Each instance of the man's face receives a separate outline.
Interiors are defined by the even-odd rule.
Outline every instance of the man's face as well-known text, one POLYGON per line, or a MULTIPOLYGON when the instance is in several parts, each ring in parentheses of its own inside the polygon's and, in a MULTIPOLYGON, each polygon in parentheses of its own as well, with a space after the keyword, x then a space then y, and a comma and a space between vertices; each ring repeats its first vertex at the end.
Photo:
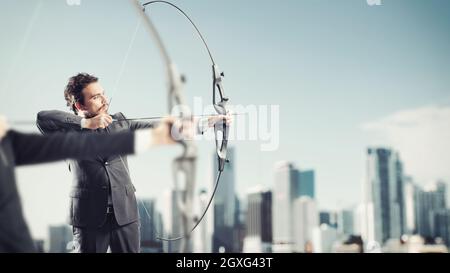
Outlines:
POLYGON ((84 104, 77 103, 77 108, 87 117, 93 117, 103 113, 107 114, 109 105, 108 104, 107 98, 104 90, 98 82, 93 82, 95 83, 91 83, 84 88, 82 92, 84 99, 84 104))

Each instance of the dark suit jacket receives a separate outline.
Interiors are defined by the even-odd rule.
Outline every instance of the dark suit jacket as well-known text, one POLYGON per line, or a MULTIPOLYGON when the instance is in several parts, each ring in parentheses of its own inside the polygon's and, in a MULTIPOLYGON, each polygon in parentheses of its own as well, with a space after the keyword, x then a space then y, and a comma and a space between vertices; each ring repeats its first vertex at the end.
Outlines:
MULTIPOLYGON (((70 170, 74 175, 73 188, 70 196, 71 202, 69 215, 70 215, 69 221, 71 225, 78 227, 101 227, 106 220, 106 213, 108 202, 108 194, 110 196, 114 210, 115 217, 119 225, 125 225, 139 220, 137 205, 135 194, 135 188, 131 181, 128 171, 127 157, 121 156, 117 156, 101 157, 100 155, 87 159, 77 160, 70 163, 70 170)), ((81 117, 75 115, 70 113, 59 111, 43 111, 38 113, 37 122, 39 129, 44 133, 52 133, 58 131, 83 131, 90 132, 93 130, 81 130, 81 117)), ((118 122, 114 122, 105 129, 94 130, 97 132, 120 132, 153 127, 153 123, 146 123, 123 121, 118 122)), ((112 116, 116 119, 125 119, 125 117, 121 112, 112 116)))
POLYGON ((114 134, 108 136, 90 133, 82 134, 75 133, 63 134, 59 133, 48 136, 44 136, 37 134, 22 134, 11 130, 0 143, 0 252, 34 252, 34 245, 23 215, 19 196, 16 185, 14 170, 15 166, 55 161, 70 158, 79 159, 92 157, 96 155, 102 155, 107 156, 117 154, 129 154, 134 152, 134 134, 129 132, 114 134))

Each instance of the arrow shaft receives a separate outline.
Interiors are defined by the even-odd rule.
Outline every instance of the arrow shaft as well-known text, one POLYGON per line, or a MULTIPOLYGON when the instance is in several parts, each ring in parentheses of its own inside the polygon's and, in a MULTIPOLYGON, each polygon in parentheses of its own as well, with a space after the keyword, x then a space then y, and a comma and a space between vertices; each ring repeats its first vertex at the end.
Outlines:
MULTIPOLYGON (((147 120, 156 120, 165 118, 161 116, 159 117, 149 117, 135 118, 117 119, 113 119, 113 122, 126 121, 130 121, 147 120)), ((212 114, 208 115, 204 114, 205 115, 193 115, 189 117, 209 117, 220 116, 217 114, 212 114)), ((234 114, 230 114, 234 116, 243 115, 248 115, 248 113, 232 113, 234 114)), ((179 116, 178 118, 180 118, 179 116)))

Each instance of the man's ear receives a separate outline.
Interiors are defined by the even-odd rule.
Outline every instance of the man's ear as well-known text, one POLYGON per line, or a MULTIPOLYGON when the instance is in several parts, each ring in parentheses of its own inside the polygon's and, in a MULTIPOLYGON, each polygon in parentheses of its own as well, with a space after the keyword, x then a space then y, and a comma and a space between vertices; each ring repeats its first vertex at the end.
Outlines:
POLYGON ((75 103, 75 108, 79 111, 77 112, 81 112, 85 111, 85 106, 78 102, 75 103))

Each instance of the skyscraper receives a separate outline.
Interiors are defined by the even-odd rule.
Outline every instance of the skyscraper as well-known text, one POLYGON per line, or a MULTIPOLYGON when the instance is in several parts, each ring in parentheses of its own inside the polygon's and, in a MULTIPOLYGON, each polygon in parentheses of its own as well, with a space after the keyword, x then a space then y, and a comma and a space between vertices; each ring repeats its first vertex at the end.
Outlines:
MULTIPOLYGON (((424 190, 419 191, 418 196, 418 204, 417 223, 418 233, 422 236, 426 238, 433 238, 437 236, 436 232, 441 228, 435 226, 435 215, 440 218, 445 217, 446 203, 446 187, 445 183, 441 182, 435 182, 427 185, 424 190)), ((436 221, 440 223, 444 223, 446 221, 438 221, 436 221)))
POLYGON ((405 234, 412 235, 417 233, 418 227, 418 217, 419 209, 418 196, 421 190, 413 181, 411 177, 406 177, 404 184, 404 195, 405 229, 405 234))
POLYGON ((138 209, 140 217, 140 230, 141 248, 141 252, 162 252, 162 242, 156 238, 162 235, 162 226, 161 217, 156 208, 156 201, 153 199, 138 199, 138 209))
POLYGON ((398 153, 395 156, 395 175, 396 195, 393 199, 394 203, 398 209, 399 220, 398 222, 393 219, 393 224, 398 223, 399 227, 396 230, 395 227, 392 231, 391 237, 398 238, 405 233, 406 229, 405 228, 406 216, 405 212, 404 187, 404 179, 403 164, 400 160, 398 153))
POLYGON ((44 246, 45 243, 44 240, 40 239, 35 239, 34 241, 33 239, 36 251, 36 253, 45 253, 44 246))
MULTIPOLYGON (((197 232, 192 235, 196 236, 194 246, 194 251, 200 253, 210 253, 212 249, 212 240, 211 242, 212 237, 210 223, 211 219, 212 219, 210 210, 208 210, 203 219, 200 223, 197 228, 197 232)), ((199 213, 200 213, 198 217, 201 217, 207 206, 210 197, 205 189, 201 189, 199 193, 199 213)), ((197 217, 195 223, 200 219, 197 217)))
POLYGON ((400 161, 398 154, 388 149, 380 148, 369 148, 367 151, 367 180, 364 186, 364 200, 366 212, 366 230, 362 233, 366 236, 365 240, 371 241, 375 241, 381 244, 390 238, 400 238, 404 229, 402 226, 404 222, 403 179, 402 163, 400 161))
POLYGON ((352 209, 344 209, 339 212, 338 217, 338 223, 337 225, 338 229, 339 234, 350 235, 356 234, 354 232, 354 210, 352 209))
POLYGON ((50 226, 49 229, 49 237, 50 245, 49 252, 52 253, 66 253, 71 251, 70 246, 70 244, 73 240, 73 236, 70 227, 67 225, 59 225, 57 226, 50 226))
POLYGON ((313 244, 313 229, 319 226, 319 222, 318 215, 317 206, 314 200, 307 196, 302 196, 295 199, 293 206, 293 214, 289 217, 293 217, 293 233, 295 248, 294 246, 294 251, 299 252, 312 252, 314 247, 313 244))
POLYGON ((354 229, 353 234, 361 237, 361 239, 369 237, 367 233, 368 233, 368 220, 370 220, 370 217, 368 217, 367 213, 369 210, 367 209, 368 207, 366 203, 362 202, 357 205, 354 211, 354 229))
MULTIPOLYGON (((180 189, 179 191, 172 189, 164 193, 164 204, 162 209, 162 213, 163 227, 164 227, 162 236, 169 238, 179 237, 184 235, 182 228, 182 217, 180 209, 178 205, 178 199, 181 194, 180 189)), ((181 240, 176 241, 164 241, 163 246, 164 252, 175 253, 180 252, 181 244, 181 240)))
POLYGON ((441 181, 437 181, 433 184, 434 186, 434 190, 436 193, 436 207, 445 209, 446 207, 447 209, 447 185, 445 182, 441 181))
POLYGON ((292 163, 286 162, 278 162, 275 166, 275 176, 272 207, 273 248, 273 252, 291 252, 295 250, 295 246, 293 228, 293 204, 295 199, 298 195, 298 172, 292 163))
POLYGON ((298 179, 297 196, 308 196, 312 198, 313 200, 315 197, 315 175, 314 170, 310 170, 306 171, 298 171, 298 179))
POLYGON ((337 229, 333 228, 326 224, 322 224, 319 226, 317 226, 313 228, 312 232, 313 252, 316 253, 331 253, 332 251, 333 244, 337 241, 337 229))
MULTIPOLYGON (((214 199, 213 207, 214 209, 213 245, 213 252, 234 252, 238 251, 234 247, 233 240, 234 234, 234 230, 236 223, 236 198, 235 189, 234 166, 235 162, 234 157, 234 149, 230 147, 228 149, 228 158, 231 162, 225 165, 225 168, 222 174, 214 199)), ((214 154, 214 184, 217 173, 216 171, 218 168, 216 154, 214 154)))
POLYGON ((271 252, 272 240, 272 193, 268 189, 258 188, 248 192, 248 205, 246 223, 247 230, 244 242, 244 252, 251 252, 264 253, 271 252))
POLYGON ((326 211, 320 211, 319 214, 319 225, 324 224, 326 224, 331 227, 336 228, 337 228, 338 224, 338 216, 336 212, 326 211))
POLYGON ((242 252, 243 250, 243 244, 246 233, 246 218, 247 212, 245 203, 241 200, 239 198, 236 194, 235 197, 235 223, 233 231, 233 251, 236 252, 242 252))
POLYGON ((440 238, 442 239, 444 244, 450 247, 450 210, 448 209, 442 209, 440 210, 431 212, 431 223, 432 231, 434 238, 440 238))
POLYGON ((319 222, 320 226, 321 224, 325 224, 330 225, 330 213, 326 211, 320 211, 319 214, 319 222))

